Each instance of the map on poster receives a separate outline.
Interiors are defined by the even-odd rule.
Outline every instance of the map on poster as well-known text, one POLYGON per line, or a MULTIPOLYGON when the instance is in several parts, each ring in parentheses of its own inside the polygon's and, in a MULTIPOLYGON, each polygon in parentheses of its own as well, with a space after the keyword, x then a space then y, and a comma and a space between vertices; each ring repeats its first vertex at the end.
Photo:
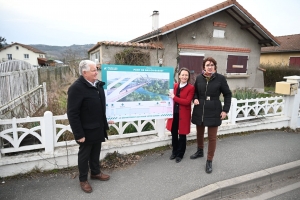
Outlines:
POLYGON ((103 64, 101 68, 101 75, 102 81, 106 83, 104 87, 106 98, 106 115, 108 120, 112 120, 116 122, 125 121, 130 121, 152 119, 156 119, 171 118, 173 115, 173 100, 169 96, 169 92, 173 92, 173 84, 174 80, 173 76, 174 72, 174 67, 163 67, 141 66, 115 65, 107 65, 103 64))

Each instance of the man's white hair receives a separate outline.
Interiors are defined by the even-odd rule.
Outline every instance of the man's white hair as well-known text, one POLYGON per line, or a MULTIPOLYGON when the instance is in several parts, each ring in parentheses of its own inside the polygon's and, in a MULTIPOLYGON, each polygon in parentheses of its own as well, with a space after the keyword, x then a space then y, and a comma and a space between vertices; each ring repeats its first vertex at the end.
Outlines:
POLYGON ((96 63, 90 60, 82 60, 79 64, 79 74, 82 75, 83 73, 83 71, 90 71, 90 65, 96 65, 96 63))

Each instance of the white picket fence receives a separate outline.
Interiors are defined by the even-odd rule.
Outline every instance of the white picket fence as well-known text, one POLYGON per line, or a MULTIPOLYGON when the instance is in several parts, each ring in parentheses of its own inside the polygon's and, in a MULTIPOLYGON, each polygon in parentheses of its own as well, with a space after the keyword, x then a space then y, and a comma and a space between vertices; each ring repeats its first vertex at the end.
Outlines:
MULTIPOLYGON (((7 126, 11 127, 0 132, 0 139, 2 139, 2 146, 0 146, 0 150, 3 155, 8 153, 19 152, 38 149, 44 149, 45 153, 49 153, 54 152, 55 148, 67 145, 73 145, 77 143, 73 140, 67 141, 59 141, 67 132, 72 132, 69 123, 68 125, 67 115, 53 116, 50 111, 46 111, 43 117, 32 117, 13 119, 0 120, 0 126, 7 126), (29 136, 34 138, 35 144, 22 145, 23 140, 28 136, 29 136), (30 125, 30 127, 26 127, 26 125, 30 125)), ((281 96, 277 97, 241 100, 232 99, 231 109, 228 115, 228 119, 224 120, 222 126, 230 124, 233 125, 242 121, 263 118, 278 116, 284 116, 285 98, 281 96)), ((161 120, 149 120, 133 122, 126 122, 110 125, 116 129, 119 135, 113 135, 109 136, 110 140, 118 139, 126 137, 133 138, 138 136, 155 135, 158 137, 164 137, 166 131, 165 128, 165 119, 161 120), (125 128, 131 124, 136 128, 137 132, 124 134, 125 128), (155 128, 151 131, 143 131, 144 126, 149 123, 155 128)))

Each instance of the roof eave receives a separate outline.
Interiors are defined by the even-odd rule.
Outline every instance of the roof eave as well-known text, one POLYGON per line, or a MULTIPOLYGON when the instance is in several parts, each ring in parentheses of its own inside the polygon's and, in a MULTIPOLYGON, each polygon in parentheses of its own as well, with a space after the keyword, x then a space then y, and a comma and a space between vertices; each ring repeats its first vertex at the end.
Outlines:
POLYGON ((295 52, 300 52, 300 48, 299 50, 286 50, 272 51, 261 51, 262 54, 267 53, 282 53, 295 52))
POLYGON ((92 47, 92 48, 88 50, 88 54, 89 53, 95 50, 99 47, 101 46, 101 42, 98 42, 97 44, 92 47))
MULTIPOLYGON (((204 15, 198 18, 181 25, 170 29, 169 28, 168 26, 172 26, 175 22, 166 25, 158 29, 161 30, 161 33, 151 33, 141 36, 130 41, 131 42, 142 42, 150 39, 160 35, 165 35, 169 33, 177 30, 186 26, 210 16, 228 9, 232 7, 236 8, 244 17, 246 19, 252 22, 260 33, 265 36, 262 37, 268 38, 265 40, 269 40, 267 44, 270 44, 265 46, 279 46, 280 42, 266 29, 259 22, 254 19, 250 17, 254 17, 244 9, 238 2, 234 1, 233 1, 229 3, 231 4, 224 6, 226 7, 219 8, 219 9, 204 15)), ((264 40, 262 41, 258 41, 260 42, 264 42, 264 40)), ((263 44, 265 43, 260 43, 263 44)))
POLYGON ((228 8, 233 6, 234 5, 231 5, 227 6, 223 8, 213 12, 201 17, 189 22, 185 24, 169 30, 161 34, 163 35, 167 34, 171 32, 179 29, 191 24, 195 22, 203 19, 210 16, 222 11, 228 9, 228 8))
POLYGON ((154 37, 156 37, 160 35, 164 35, 160 33, 162 32, 160 27, 158 30, 157 28, 157 30, 145 35, 139 37, 129 41, 130 42, 140 42, 150 39, 154 37))
POLYGON ((279 46, 280 44, 280 42, 275 40, 274 37, 275 36, 271 36, 267 33, 256 23, 255 22, 255 21, 250 18, 245 12, 242 12, 244 11, 240 9, 237 5, 232 5, 234 6, 248 18, 251 22, 255 24, 255 26, 259 28, 259 30, 263 32, 267 37, 273 41, 274 44, 275 42, 276 46, 279 46))

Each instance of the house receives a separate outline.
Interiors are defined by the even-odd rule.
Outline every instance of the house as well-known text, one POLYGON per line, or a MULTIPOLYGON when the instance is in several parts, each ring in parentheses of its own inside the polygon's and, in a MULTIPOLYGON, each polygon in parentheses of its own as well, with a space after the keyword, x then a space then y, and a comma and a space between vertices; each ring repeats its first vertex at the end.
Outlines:
POLYGON ((153 20, 152 31, 129 41, 128 43, 110 42, 104 43, 100 42, 88 51, 91 60, 99 59, 99 63, 106 63, 115 64, 114 57, 116 50, 110 50, 112 45, 119 46, 120 51, 130 45, 138 47, 142 45, 154 48, 150 56, 152 66, 173 66, 176 72, 181 67, 189 68, 192 74, 191 80, 194 81, 196 76, 202 72, 202 64, 204 57, 214 57, 218 63, 217 67, 217 71, 225 76, 231 89, 233 90, 239 87, 245 87, 257 89, 259 91, 264 91, 263 71, 259 68, 260 60, 261 47, 277 46, 281 43, 243 7, 235 0, 228 0, 221 3, 183 18, 158 28, 158 21, 159 11, 154 11, 152 16, 153 20))
MULTIPOLYGON (((116 62, 115 55, 120 52, 124 51, 126 49, 132 49, 130 48, 136 49, 146 54, 149 54, 149 60, 150 66, 158 66, 161 64, 157 61, 162 55, 162 49, 163 49, 161 45, 152 43, 137 43, 123 42, 101 41, 102 42, 97 42, 92 48, 88 50, 89 58, 91 60, 97 63, 104 64, 116 64, 116 62)), ((101 70, 99 74, 99 79, 101 79, 101 70)))
POLYGON ((46 66, 51 66, 55 67, 59 66, 63 66, 64 63, 63 62, 58 60, 48 59, 45 63, 46 66))
POLYGON ((19 43, 13 43, 0 49, 0 62, 2 62, 10 60, 20 60, 25 61, 35 66, 40 65, 45 62, 46 58, 45 55, 47 54, 39 50, 28 45, 26 45, 19 43))
POLYGON ((90 49, 88 51, 90 61, 91 60, 97 63, 104 64, 115 64, 116 62, 114 56, 117 53, 127 48, 136 48, 146 53, 150 53, 150 57, 150 61, 151 65, 155 65, 158 64, 157 59, 153 60, 151 60, 151 58, 154 59, 155 55, 157 52, 162 50, 162 46, 157 44, 151 43, 144 43, 118 42, 106 41, 102 41, 100 42, 99 42, 90 49))
POLYGON ((264 47, 261 48, 260 64, 266 64, 272 66, 289 66, 296 67, 300 68, 300 34, 292 34, 294 35, 279 36, 275 38, 281 43, 280 46, 264 47))

